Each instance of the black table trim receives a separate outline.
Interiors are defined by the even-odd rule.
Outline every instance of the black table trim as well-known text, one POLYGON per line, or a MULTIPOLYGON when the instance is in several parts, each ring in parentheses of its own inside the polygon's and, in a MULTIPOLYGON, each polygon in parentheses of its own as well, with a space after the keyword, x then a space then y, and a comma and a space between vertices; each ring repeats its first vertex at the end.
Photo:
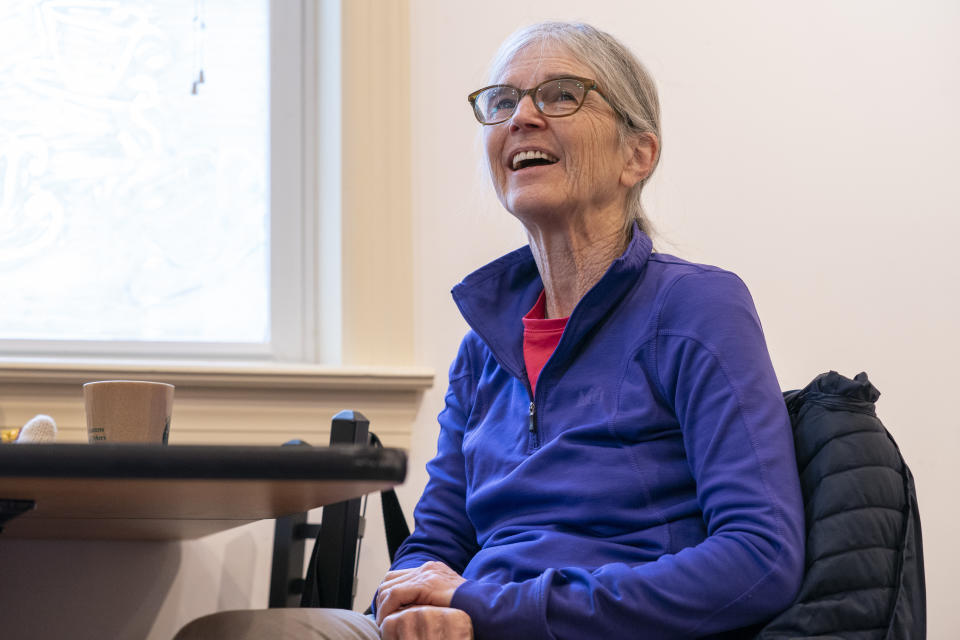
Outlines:
POLYGON ((406 474, 406 453, 402 450, 350 445, 331 447, 289 446, 285 447, 248 446, 171 445, 112 443, 94 444, 28 444, 0 446, 0 477, 144 478, 306 480, 362 480, 402 482, 406 474))

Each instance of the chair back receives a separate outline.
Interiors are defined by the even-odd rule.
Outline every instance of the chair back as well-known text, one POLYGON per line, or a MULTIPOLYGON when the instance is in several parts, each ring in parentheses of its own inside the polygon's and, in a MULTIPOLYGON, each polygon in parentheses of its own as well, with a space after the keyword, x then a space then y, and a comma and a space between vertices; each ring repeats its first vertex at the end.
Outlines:
POLYGON ((876 416, 875 403, 880 394, 863 372, 851 380, 831 371, 818 377, 802 390, 784 393, 793 426, 798 467, 805 506, 806 530, 806 567, 800 592, 791 606, 762 628, 756 639, 832 637, 865 640, 918 640, 926 636, 925 585, 920 522, 913 477, 891 435, 876 416))

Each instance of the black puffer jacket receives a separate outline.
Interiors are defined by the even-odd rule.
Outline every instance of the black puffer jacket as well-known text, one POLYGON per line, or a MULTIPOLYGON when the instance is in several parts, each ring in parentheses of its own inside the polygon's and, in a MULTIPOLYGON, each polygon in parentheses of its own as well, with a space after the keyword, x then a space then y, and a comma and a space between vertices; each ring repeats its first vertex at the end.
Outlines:
POLYGON ((921 640, 926 634, 925 587, 920 523, 913 478, 892 438, 875 414, 874 404, 880 394, 863 372, 851 380, 833 371, 819 376, 805 389, 784 394, 793 425, 806 517, 807 538, 805 580, 793 605, 764 627, 757 640, 789 638, 841 638, 847 640, 921 640))

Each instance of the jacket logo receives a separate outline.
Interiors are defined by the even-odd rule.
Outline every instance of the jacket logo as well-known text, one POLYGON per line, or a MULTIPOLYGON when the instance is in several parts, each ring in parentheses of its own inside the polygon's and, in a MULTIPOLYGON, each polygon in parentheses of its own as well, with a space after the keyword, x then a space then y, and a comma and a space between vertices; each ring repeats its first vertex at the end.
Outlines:
POLYGON ((581 391, 580 391, 576 402, 576 406, 590 406, 602 403, 604 394, 602 387, 592 387, 581 391))

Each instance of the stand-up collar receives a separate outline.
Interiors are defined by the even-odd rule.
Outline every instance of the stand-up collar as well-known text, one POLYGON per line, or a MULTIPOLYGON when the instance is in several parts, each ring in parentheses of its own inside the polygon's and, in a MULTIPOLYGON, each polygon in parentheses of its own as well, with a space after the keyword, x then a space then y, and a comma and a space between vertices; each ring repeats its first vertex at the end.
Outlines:
MULTIPOLYGON (((543 284, 530 248, 526 246, 505 255, 473 272, 453 288, 451 293, 465 320, 488 346, 502 367, 521 380, 525 379, 522 348, 523 334, 522 317, 531 309, 543 289, 543 284)), ((643 270, 652 251, 652 241, 634 223, 632 237, 623 254, 612 262, 603 276, 584 296, 575 307, 553 358, 561 359, 608 313, 613 309, 632 286, 643 270)))

